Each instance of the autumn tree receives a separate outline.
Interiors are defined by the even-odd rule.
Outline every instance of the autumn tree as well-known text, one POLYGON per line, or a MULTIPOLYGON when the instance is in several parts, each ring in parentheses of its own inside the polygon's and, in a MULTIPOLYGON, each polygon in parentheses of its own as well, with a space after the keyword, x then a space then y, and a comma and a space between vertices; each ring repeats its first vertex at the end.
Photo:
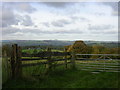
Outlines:
MULTIPOLYGON (((84 42, 80 40, 81 41, 74 41, 76 42, 72 45, 68 46, 66 46, 68 52, 72 52, 73 51, 78 54, 87 54, 89 49, 90 49, 84 42)), ((81 56, 84 57, 86 56, 81 56)))

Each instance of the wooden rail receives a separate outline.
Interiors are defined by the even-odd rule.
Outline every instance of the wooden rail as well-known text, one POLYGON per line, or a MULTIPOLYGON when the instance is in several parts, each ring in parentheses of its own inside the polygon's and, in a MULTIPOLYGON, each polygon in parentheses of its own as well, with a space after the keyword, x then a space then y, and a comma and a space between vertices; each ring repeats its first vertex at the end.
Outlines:
POLYGON ((80 56, 86 55, 91 56, 95 55, 99 56, 97 55, 104 56, 120 56, 120 54, 75 54, 78 56, 82 55, 80 56))
POLYGON ((34 54, 22 53, 22 56, 25 57, 32 57, 30 56, 35 57, 43 57, 41 58, 46 57, 47 57, 51 54, 53 56, 61 56, 70 55, 70 53, 68 52, 51 52, 43 51, 45 52, 40 52, 36 54, 34 54))
MULTIPOLYGON (((114 60, 112 59, 104 59, 96 58, 98 59, 86 58, 76 58, 76 60, 80 60, 80 61, 84 60, 82 61, 87 60, 88 61, 89 60, 93 61, 98 60, 114 60)), ((116 60, 120 61, 120 59, 113 59, 116 60)))
POLYGON ((48 58, 41 59, 43 58, 22 58, 21 61, 29 61, 42 60, 46 60, 48 58))

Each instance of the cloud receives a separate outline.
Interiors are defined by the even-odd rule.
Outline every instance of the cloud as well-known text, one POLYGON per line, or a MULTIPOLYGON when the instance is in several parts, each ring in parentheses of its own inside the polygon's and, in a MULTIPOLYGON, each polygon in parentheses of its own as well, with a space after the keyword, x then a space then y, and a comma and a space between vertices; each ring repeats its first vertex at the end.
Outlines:
POLYGON ((29 2, 5 2, 4 1, 3 6, 9 8, 9 10, 12 9, 10 10, 14 10, 22 12, 32 13, 33 12, 37 10, 35 8, 31 6, 29 2))
POLYGON ((91 31, 91 34, 96 34, 97 36, 99 32, 99 35, 104 35, 102 36, 107 35, 117 35, 118 32, 113 30, 109 30, 105 31, 107 30, 101 31, 96 31, 98 30, 94 31, 91 31))
POLYGON ((23 15, 20 21, 21 25, 28 26, 33 26, 34 24, 32 21, 30 16, 26 15, 24 17, 23 15))
POLYGON ((82 34, 85 33, 81 30, 77 28, 73 29, 63 29, 65 28, 61 29, 55 29, 51 30, 47 29, 46 30, 41 28, 42 29, 36 28, 31 29, 33 28, 25 28, 21 29, 14 27, 10 26, 9 27, 5 27, 2 29, 2 33, 4 36, 8 36, 12 35, 10 36, 14 35, 12 36, 17 35, 23 35, 21 34, 27 35, 27 33, 30 33, 35 35, 48 34, 79 34, 77 33, 82 34))
POLYGON ((1 20, 2 23, 2 27, 7 27, 14 24, 14 25, 18 24, 18 19, 15 17, 17 17, 12 10, 10 10, 7 8, 3 8, 3 11, 0 12, 2 12, 1 16, 2 15, 0 20, 1 20))
POLYGON ((56 27, 64 27, 66 25, 71 23, 71 22, 65 19, 61 19, 56 21, 51 22, 52 25, 56 27))
POLYGON ((47 22, 43 22, 42 24, 47 27, 50 27, 50 24, 47 22))
POLYGON ((79 21, 86 22, 90 22, 90 20, 88 18, 79 16, 72 16, 70 17, 74 23, 74 21, 76 21, 81 20, 79 21))
POLYGON ((20 31, 20 29, 13 27, 10 26, 2 28, 2 32, 3 36, 6 35, 14 34, 15 33, 20 31))
MULTIPOLYGON (((3 5, 2 11, 0 11, 2 14, 1 13, 2 16, 0 18, 0 22, 2 23, 2 27, 8 27, 12 25, 18 25, 18 24, 20 21, 22 25, 28 26, 33 25, 33 23, 30 16, 27 15, 23 16, 20 15, 15 13, 13 9, 9 7, 9 4, 7 7, 5 3, 5 6, 3 5)), ((12 4, 12 3, 11 2, 11 4, 12 4)), ((16 9, 17 11, 17 8, 16 9)))
POLYGON ((58 8, 64 8, 69 5, 71 4, 72 5, 75 3, 67 2, 45 2, 42 4, 44 4, 51 7, 58 8))
MULTIPOLYGON (((92 2, 90 3, 75 3, 77 4, 64 2, 60 3, 52 3, 54 2, 46 3, 45 1, 44 5, 41 1, 41 5, 36 3, 5 3, 3 6, 3 26, 4 26, 2 31, 5 39, 6 36, 6 39, 15 39, 13 38, 20 39, 27 39, 37 39, 35 38, 42 39, 52 39, 50 38, 56 39, 54 38, 60 39, 64 37, 64 39, 68 39, 72 40, 77 38, 78 39, 84 38, 86 39, 93 38, 90 36, 94 35, 92 36, 97 35, 94 38, 95 41, 99 35, 101 38, 100 39, 104 38, 102 37, 101 36, 105 35, 107 41, 107 36, 116 35, 117 27, 117 18, 116 16, 112 16, 111 13, 114 13, 112 12, 117 10, 116 9, 112 9, 112 6, 104 4, 97 4, 92 2), (91 25, 88 26, 89 22, 91 25)), ((114 12, 115 15, 116 12, 114 12)), ((112 41, 112 36, 111 39, 112 41)))
POLYGON ((113 10, 117 11, 118 9, 118 2, 103 2, 104 5, 106 5, 110 6, 113 10))
POLYGON ((120 16, 120 2, 118 2, 118 16, 120 16))
POLYGON ((57 30, 53 33, 57 33, 58 35, 58 33, 61 34, 83 34, 84 32, 83 31, 78 29, 78 28, 74 29, 71 29, 67 30, 63 29, 59 30, 57 30))
POLYGON ((117 16, 118 16, 118 12, 119 2, 103 2, 102 4, 106 5, 112 8, 113 11, 111 13, 112 15, 117 16))
POLYGON ((91 25, 89 24, 88 30, 107 30, 115 28, 113 27, 115 26, 109 25, 91 25))

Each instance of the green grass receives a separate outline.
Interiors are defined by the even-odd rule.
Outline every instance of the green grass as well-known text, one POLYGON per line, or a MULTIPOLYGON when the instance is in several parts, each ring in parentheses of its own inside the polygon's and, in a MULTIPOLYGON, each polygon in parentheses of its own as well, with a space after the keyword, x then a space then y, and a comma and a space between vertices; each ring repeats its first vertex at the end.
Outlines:
POLYGON ((2 83, 5 83, 8 79, 10 76, 10 64, 9 63, 11 62, 8 62, 8 58, 6 57, 4 58, 2 58, 2 83))
POLYGON ((116 73, 107 73, 103 72, 98 74, 94 74, 90 72, 86 71, 74 70, 70 70, 71 69, 67 70, 64 70, 66 71, 61 70, 54 72, 53 72, 44 78, 45 79, 40 80, 42 79, 35 81, 36 80, 27 79, 23 78, 18 80, 12 80, 7 82, 3 87, 4 88, 118 88, 118 74, 116 73))
MULTIPOLYGON (((66 70, 64 65, 56 67, 52 72, 46 75, 44 74, 46 69, 45 70, 45 65, 39 66, 35 66, 23 68, 23 77, 18 79, 19 80, 9 80, 3 84, 3 88, 118 88, 118 83, 120 80, 118 77, 118 74, 120 73, 106 72, 101 72, 96 74, 89 71, 83 71, 79 69, 76 69, 74 70, 70 68, 70 63, 68 66, 68 70, 67 68, 66 70), (33 75, 41 75, 39 76, 31 76, 33 75)), ((5 68, 3 68, 3 79, 7 79, 7 74, 4 72, 5 68)), ((26 62, 27 64, 27 61, 23 62, 25 63, 26 62)), ((34 62, 36 62, 35 60, 34 62)), ((83 62, 82 60, 81 62, 83 62)), ((91 60, 90 62, 92 62, 91 60)), ((4 61, 5 63, 5 60, 4 61)), ((4 67, 4 64, 3 65, 4 67)))
MULTIPOLYGON (((27 53, 31 54, 35 53, 34 50, 35 49, 24 49, 21 51, 27 53)), ((52 49, 52 52, 64 52, 62 50, 52 49)), ((42 49, 36 49, 36 53, 43 51, 47 51, 46 50, 42 49)))

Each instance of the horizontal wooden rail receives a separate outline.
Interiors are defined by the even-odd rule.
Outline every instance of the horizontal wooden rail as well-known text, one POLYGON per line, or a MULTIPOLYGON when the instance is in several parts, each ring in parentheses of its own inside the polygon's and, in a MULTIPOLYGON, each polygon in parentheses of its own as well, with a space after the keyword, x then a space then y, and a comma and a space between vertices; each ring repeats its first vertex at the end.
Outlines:
POLYGON ((56 56, 61 56, 70 55, 70 53, 68 52, 49 52, 43 51, 45 52, 40 52, 36 54, 34 54, 22 53, 22 56, 25 57, 31 57, 29 56, 36 57, 48 57, 49 55, 56 56))
POLYGON ((24 61, 28 61, 39 60, 44 60, 48 58, 23 58, 20 60, 24 61))
POLYGON ((120 71, 120 69, 110 68, 99 68, 95 67, 97 68, 93 67, 81 67, 83 70, 83 68, 86 69, 86 68, 91 69, 102 69, 107 70, 105 69, 110 70, 115 70, 120 71))
POLYGON ((78 56, 87 55, 90 56, 88 55, 92 56, 90 55, 95 55, 108 56, 120 56, 120 54, 75 54, 78 56))
POLYGON ((102 65, 94 65, 86 64, 88 65, 82 64, 76 66, 97 66, 95 67, 99 66, 98 67, 113 67, 120 68, 120 66, 116 66, 112 65, 110 66, 106 65, 104 66, 104 64, 102 65))
POLYGON ((100 64, 105 65, 103 64, 110 65, 119 65, 119 63, 89 63, 85 62, 87 63, 83 62, 79 64, 100 64))
POLYGON ((116 70, 104 70, 96 69, 98 70, 89 69, 85 68, 87 69, 83 68, 80 70, 85 70, 94 72, 93 71, 97 72, 95 71, 100 72, 104 72, 102 71, 107 72, 120 72, 120 71, 116 70))
POLYGON ((63 61, 67 59, 65 59, 51 59, 54 61, 63 61))
POLYGON ((116 60, 120 61, 120 59, 98 59, 100 58, 96 59, 92 59, 86 58, 87 59, 83 58, 85 59, 81 58, 76 58, 76 60, 82 60, 80 61, 84 60, 88 61, 89 60, 93 61, 96 60, 116 60))
MULTIPOLYGON (((34 61, 34 60, 41 60, 42 61, 42 60, 45 60, 49 58, 22 58, 21 60, 23 61, 34 61)), ((54 61, 63 61, 66 60, 66 59, 52 59, 52 61, 54 62, 54 61)), ((67 60, 69 60, 67 59, 67 60)))

